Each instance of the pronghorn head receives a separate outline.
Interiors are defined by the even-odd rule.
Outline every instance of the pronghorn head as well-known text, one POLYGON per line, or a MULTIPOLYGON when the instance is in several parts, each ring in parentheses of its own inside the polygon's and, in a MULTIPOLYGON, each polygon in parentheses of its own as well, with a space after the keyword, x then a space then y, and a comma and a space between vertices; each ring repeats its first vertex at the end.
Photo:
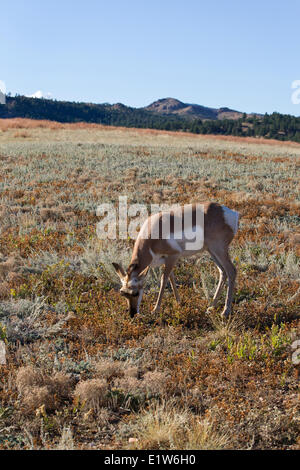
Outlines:
POLYGON ((128 305, 130 316, 133 317, 137 313, 139 313, 139 309, 143 294, 144 286, 144 282, 149 269, 149 266, 145 268, 142 272, 138 273, 138 265, 134 263, 130 264, 130 265, 126 273, 121 265, 116 263, 112 263, 121 281, 122 285, 120 290, 120 294, 126 298, 128 305))

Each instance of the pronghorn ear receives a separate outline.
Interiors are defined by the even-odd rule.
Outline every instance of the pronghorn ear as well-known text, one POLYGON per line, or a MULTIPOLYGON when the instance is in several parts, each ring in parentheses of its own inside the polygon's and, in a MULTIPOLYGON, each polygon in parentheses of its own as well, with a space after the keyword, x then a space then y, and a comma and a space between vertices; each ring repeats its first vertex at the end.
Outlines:
POLYGON ((127 270, 127 274, 129 275, 135 270, 138 268, 138 264, 136 263, 131 263, 128 268, 127 270))
POLYGON ((117 273, 121 280, 122 279, 126 276, 126 274, 122 266, 119 264, 113 262, 112 264, 115 269, 117 273))
POLYGON ((148 266, 139 274, 138 278, 140 279, 144 279, 147 275, 150 268, 150 266, 148 266))

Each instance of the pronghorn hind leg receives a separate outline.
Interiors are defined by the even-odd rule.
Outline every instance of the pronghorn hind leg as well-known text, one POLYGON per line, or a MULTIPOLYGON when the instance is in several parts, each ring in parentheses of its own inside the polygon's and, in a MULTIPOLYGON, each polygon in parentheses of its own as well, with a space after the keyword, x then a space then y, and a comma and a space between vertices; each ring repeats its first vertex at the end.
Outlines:
POLYGON ((217 307, 216 306, 221 293, 221 291, 224 286, 227 277, 225 269, 223 267, 212 253, 210 253, 212 258, 216 265, 219 271, 219 281, 213 299, 209 308, 217 307))
MULTIPOLYGON (((220 268, 224 270, 228 278, 228 284, 225 305, 222 313, 226 318, 230 315, 235 283, 236 275, 236 269, 231 260, 228 251, 228 246, 224 246, 223 250, 219 248, 212 250, 214 258, 216 258, 217 262, 220 264, 220 268)), ((219 294, 218 289, 215 295, 219 294)))

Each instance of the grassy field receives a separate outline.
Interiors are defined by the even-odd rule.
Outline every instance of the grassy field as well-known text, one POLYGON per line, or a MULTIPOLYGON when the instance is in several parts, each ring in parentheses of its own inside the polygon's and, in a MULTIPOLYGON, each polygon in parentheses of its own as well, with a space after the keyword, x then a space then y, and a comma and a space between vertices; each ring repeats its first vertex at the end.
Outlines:
POLYGON ((0 449, 300 449, 299 381, 296 368, 292 361, 292 343, 300 337, 299 308, 300 249, 299 208, 299 167, 300 145, 250 139, 204 136, 167 132, 104 127, 99 125, 63 124, 16 119, 0 121, 0 338, 6 342, 7 364, 0 366, 0 449), (217 270, 207 255, 178 265, 174 273, 184 305, 177 307, 170 290, 166 291, 160 318, 151 315, 158 290, 159 271, 151 271, 139 318, 131 319, 126 310, 126 303, 118 293, 118 280, 110 261, 128 262, 134 241, 99 241, 96 236, 96 207, 103 202, 117 203, 119 195, 128 195, 128 203, 186 203, 213 200, 239 211, 242 217, 239 231, 232 245, 231 254, 238 271, 232 316, 228 321, 219 317, 222 305, 208 316, 205 312, 217 283, 217 270))

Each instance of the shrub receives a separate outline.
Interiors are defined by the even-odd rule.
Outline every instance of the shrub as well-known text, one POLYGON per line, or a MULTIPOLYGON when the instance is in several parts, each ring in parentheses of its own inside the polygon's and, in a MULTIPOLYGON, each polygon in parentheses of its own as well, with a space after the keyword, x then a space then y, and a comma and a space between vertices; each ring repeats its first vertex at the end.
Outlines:
POLYGON ((48 375, 43 373, 38 369, 31 366, 26 366, 19 369, 16 376, 16 383, 17 389, 22 399, 22 404, 27 412, 32 412, 44 405, 47 411, 52 411, 58 406, 61 400, 69 397, 72 391, 73 381, 71 377, 61 372, 57 372, 51 377, 48 375))
POLYGON ((155 370, 155 371, 151 372, 147 372, 144 376, 143 381, 143 385, 147 393, 147 394, 154 395, 164 395, 167 389, 168 385, 168 374, 164 372, 160 372, 155 370))
POLYGON ((40 386, 44 384, 44 378, 41 372, 35 368, 31 366, 26 366, 18 369, 16 380, 16 384, 18 392, 22 395, 26 395, 25 394, 28 388, 40 386))
POLYGON ((56 408, 57 404, 53 391, 52 392, 51 387, 45 385, 40 387, 36 386, 26 388, 26 393, 23 397, 22 403, 26 412, 29 413, 33 412, 42 406, 45 406, 45 410, 50 411, 54 410, 56 408))
POLYGON ((102 379, 90 379, 88 380, 79 382, 76 387, 74 393, 74 397, 79 399, 83 406, 87 408, 91 408, 97 411, 104 405, 107 403, 108 386, 106 381, 102 379))
POLYGON ((120 377, 124 375, 124 363, 120 361, 116 361, 110 360, 106 359, 108 360, 103 360, 96 365, 96 372, 100 377, 105 379, 110 380, 115 377, 120 377))

